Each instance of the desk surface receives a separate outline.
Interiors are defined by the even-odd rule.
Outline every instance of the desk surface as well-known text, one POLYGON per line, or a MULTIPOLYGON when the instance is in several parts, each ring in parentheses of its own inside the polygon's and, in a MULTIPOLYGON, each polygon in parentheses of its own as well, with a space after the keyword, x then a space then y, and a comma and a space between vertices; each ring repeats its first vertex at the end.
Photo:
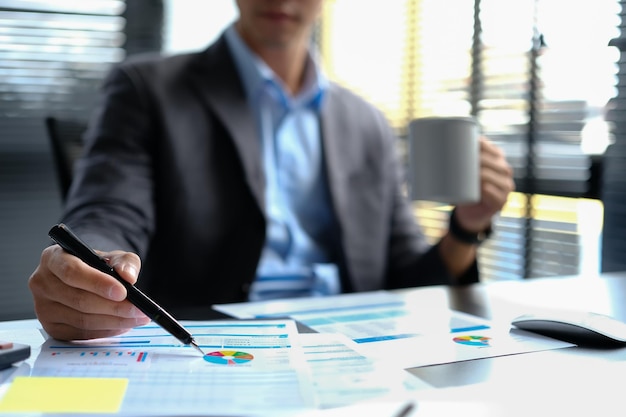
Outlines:
MULTIPOLYGON (((560 349, 414 368, 407 370, 437 388, 418 394, 418 404, 431 405, 422 409, 426 415, 451 415, 438 413, 432 405, 441 404, 444 410, 468 410, 464 415, 502 416, 623 415, 626 368, 626 348, 606 350, 577 347, 560 349), (459 409, 449 409, 456 403, 459 409)), ((626 322, 626 272, 605 274, 599 277, 571 277, 547 278, 479 284, 462 287, 430 287, 411 289, 400 291, 413 303, 433 306, 433 299, 443 307, 468 313, 496 321, 507 321, 534 308, 559 307, 566 309, 587 310, 612 315, 626 322)), ((18 329, 26 325, 32 328, 33 320, 0 323, 0 329, 18 329)))
MULTIPOLYGON (((470 402, 478 406, 485 406, 485 415, 555 415, 623 415, 626 369, 626 347, 608 350, 574 347, 561 349, 416 368, 408 370, 432 385, 442 389, 427 393, 423 401, 470 402)), ((591 278, 577 277, 547 278, 474 285, 460 288, 433 288, 407 291, 415 299, 437 296, 446 298, 450 308, 494 320, 508 320, 535 307, 550 307, 591 311, 612 315, 626 322, 626 273, 613 273, 591 278)))

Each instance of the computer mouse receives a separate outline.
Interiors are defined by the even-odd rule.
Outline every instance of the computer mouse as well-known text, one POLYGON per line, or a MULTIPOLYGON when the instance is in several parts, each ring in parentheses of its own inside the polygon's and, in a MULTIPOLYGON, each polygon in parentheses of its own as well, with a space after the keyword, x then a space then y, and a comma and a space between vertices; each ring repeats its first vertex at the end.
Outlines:
POLYGON ((543 311, 539 313, 521 315, 512 320, 511 324, 520 329, 533 332, 581 346, 610 347, 626 346, 626 323, 607 315, 584 311, 543 311))

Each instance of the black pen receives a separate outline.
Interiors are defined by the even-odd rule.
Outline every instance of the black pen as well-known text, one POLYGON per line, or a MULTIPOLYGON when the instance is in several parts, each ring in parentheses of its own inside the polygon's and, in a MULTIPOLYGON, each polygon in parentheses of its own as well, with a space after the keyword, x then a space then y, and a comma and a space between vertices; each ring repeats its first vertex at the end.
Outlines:
POLYGON ((409 415, 413 410, 415 406, 414 402, 409 402, 402 407, 395 416, 396 417, 408 417, 409 415))
POLYGON ((67 225, 61 223, 52 227, 49 232, 49 236, 67 252, 77 257, 90 266, 111 276, 123 284, 127 291, 127 299, 151 319, 160 326, 186 345, 190 345, 204 356, 204 352, 200 348, 195 341, 191 333, 184 328, 177 320, 135 286, 125 280, 109 265, 105 259, 100 256, 69 229, 67 225))

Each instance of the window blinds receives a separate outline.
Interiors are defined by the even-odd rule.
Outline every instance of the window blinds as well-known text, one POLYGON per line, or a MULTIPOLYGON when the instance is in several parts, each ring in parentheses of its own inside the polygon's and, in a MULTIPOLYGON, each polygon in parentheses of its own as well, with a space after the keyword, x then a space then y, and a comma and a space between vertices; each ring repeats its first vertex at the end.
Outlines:
POLYGON ((626 1, 622 0, 618 3, 621 7, 619 14, 620 20, 619 31, 610 44, 620 50, 618 81, 617 82, 618 92, 615 98, 610 102, 607 118, 611 123, 615 141, 607 150, 604 164, 602 197, 605 205, 605 225, 602 237, 602 271, 607 272, 626 270, 626 222, 625 218, 626 208, 626 74, 626 61, 623 54, 626 50, 626 1))
POLYGON ((91 112, 101 80, 112 65, 125 57, 129 51, 160 50, 162 6, 159 0, 133 0, 131 8, 124 1, 104 0, 90 0, 74 1, 0 0, 0 228, 7 238, 0 240, 0 320, 34 317, 32 303, 26 280, 37 265, 41 251, 49 242, 46 232, 59 219, 61 203, 44 122, 46 115, 71 119, 86 120, 91 112))
MULTIPOLYGON (((606 46, 616 28, 616 0, 588 0, 577 2, 546 0, 521 0, 516 2, 451 0, 444 2, 429 0, 397 2, 391 7, 381 0, 341 0, 327 3, 324 11, 320 41, 324 62, 331 77, 368 98, 383 109, 401 138, 406 134, 406 127, 411 118, 435 115, 476 115, 483 132, 504 149, 515 172, 518 193, 513 194, 496 223, 495 234, 478 252, 485 279, 516 279, 535 276, 578 273, 598 249, 598 230, 601 226, 601 206, 598 220, 598 207, 576 198, 588 194, 591 157, 583 151, 590 149, 601 154, 608 140, 603 117, 604 106, 613 93, 615 57, 606 46), (597 245, 589 251, 581 236, 588 213, 593 213, 597 221, 591 235, 597 245)), ((436 202, 419 201, 415 203, 417 217, 432 243, 446 230, 449 207, 436 202)))

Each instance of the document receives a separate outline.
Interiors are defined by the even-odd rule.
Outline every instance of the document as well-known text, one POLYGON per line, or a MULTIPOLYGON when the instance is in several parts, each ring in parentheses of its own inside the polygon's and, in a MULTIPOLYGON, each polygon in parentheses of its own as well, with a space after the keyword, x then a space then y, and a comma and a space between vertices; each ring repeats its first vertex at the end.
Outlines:
POLYGON ((114 414, 128 416, 208 416, 292 416, 302 412, 335 408, 371 401, 400 403, 410 399, 417 390, 431 388, 428 384, 399 368, 374 361, 356 351, 354 342, 342 335, 330 334, 298 334, 293 320, 268 320, 231 320, 185 323, 206 355, 202 356, 194 349, 181 343, 158 326, 152 325, 143 326, 116 337, 70 343, 53 340, 45 341, 25 372, 21 370, 0 382, 0 416, 22 413, 99 414, 114 414))
MULTIPOLYGON (((100 410, 71 408, 75 397, 98 390, 93 385, 85 384, 88 391, 66 391, 64 402, 70 410, 40 409, 37 400, 26 403, 15 402, 11 389, 25 382, 41 384, 50 381, 42 378, 55 378, 57 384, 70 386, 77 377, 93 383, 95 379, 119 388, 115 381, 126 380, 125 390, 117 412, 123 415, 265 415, 272 410, 301 410, 316 407, 312 388, 295 324, 292 320, 268 320, 264 321, 241 321, 207 322, 187 326, 207 355, 203 356, 192 348, 181 343, 158 326, 150 325, 134 329, 121 336, 82 342, 66 343, 50 339, 44 343, 28 377, 18 377, 17 384, 8 383, 5 396, 0 399, 0 410, 4 412, 64 412, 83 413, 111 411, 108 403, 100 410), (6 396, 11 402, 6 406, 6 396)), ((107 390, 99 392, 102 397, 107 398, 107 390)), ((31 393, 30 399, 39 398, 31 393)))
POLYGON ((433 387, 429 384, 396 366, 391 365, 385 361, 376 361, 359 353, 356 344, 344 335, 335 334, 311 333, 300 335, 306 361, 310 365, 311 377, 319 407, 324 409, 329 408, 340 407, 363 402, 392 402, 405 401, 413 397, 414 392, 433 387))
POLYGON ((510 327, 494 327, 490 321, 475 316, 441 307, 442 303, 430 305, 416 305, 399 294, 383 291, 348 294, 329 297, 244 303, 222 304, 212 308, 235 317, 248 318, 290 317, 322 333, 341 333, 356 342, 359 352, 373 359, 384 360, 398 367, 408 368, 529 352, 573 346, 571 343, 562 342, 525 332, 510 331, 510 327))

